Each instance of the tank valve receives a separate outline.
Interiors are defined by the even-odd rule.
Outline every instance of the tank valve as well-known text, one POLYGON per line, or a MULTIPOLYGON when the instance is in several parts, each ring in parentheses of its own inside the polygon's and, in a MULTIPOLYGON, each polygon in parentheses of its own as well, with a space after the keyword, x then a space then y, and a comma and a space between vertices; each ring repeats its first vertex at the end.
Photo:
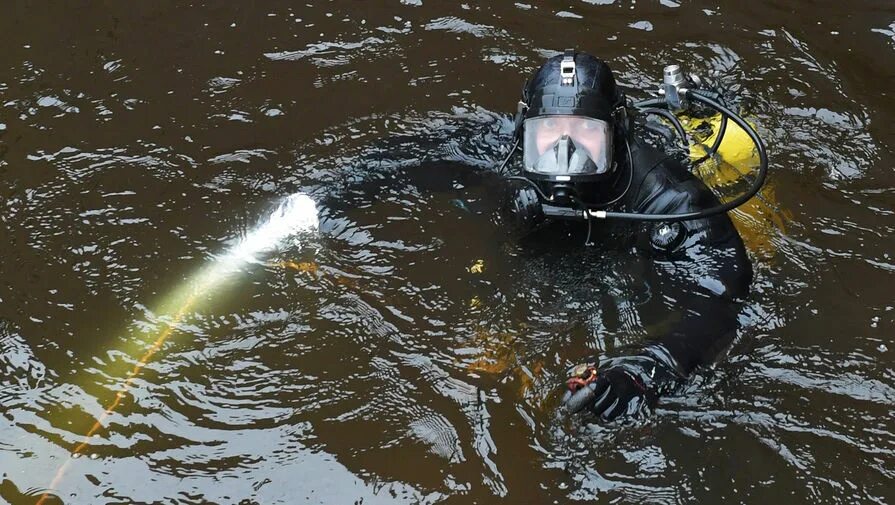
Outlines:
POLYGON ((668 65, 664 68, 663 83, 659 89, 659 93, 664 96, 667 104, 670 110, 677 113, 688 108, 689 104, 686 99, 687 87, 690 83, 679 64, 668 65))

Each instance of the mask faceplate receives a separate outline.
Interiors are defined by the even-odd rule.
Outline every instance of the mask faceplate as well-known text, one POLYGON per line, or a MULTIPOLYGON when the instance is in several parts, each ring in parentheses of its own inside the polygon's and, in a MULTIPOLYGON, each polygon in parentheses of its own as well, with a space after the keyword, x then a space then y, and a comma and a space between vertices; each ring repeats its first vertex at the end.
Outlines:
POLYGON ((549 115, 530 118, 524 121, 524 143, 523 162, 526 171, 549 176, 599 175, 608 172, 612 162, 612 127, 604 121, 584 116, 562 115, 549 115))

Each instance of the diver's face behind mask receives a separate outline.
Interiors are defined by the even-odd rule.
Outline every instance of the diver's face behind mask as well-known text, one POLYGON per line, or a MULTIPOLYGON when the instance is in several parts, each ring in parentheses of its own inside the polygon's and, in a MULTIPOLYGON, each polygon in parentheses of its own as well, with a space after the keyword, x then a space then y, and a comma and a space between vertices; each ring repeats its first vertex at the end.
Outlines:
POLYGON ((549 115, 530 118, 524 121, 524 145, 523 162, 526 171, 560 181, 567 181, 584 176, 600 176, 610 171, 612 159, 612 127, 607 122, 584 116, 562 115, 549 115))

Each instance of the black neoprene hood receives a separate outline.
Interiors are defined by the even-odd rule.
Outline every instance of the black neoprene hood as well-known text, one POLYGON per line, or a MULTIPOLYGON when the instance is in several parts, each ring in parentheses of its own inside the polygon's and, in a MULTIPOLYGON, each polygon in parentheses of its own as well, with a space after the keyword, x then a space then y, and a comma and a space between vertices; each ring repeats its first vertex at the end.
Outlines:
POLYGON ((528 106, 526 118, 555 114, 587 116, 612 123, 614 119, 613 112, 624 103, 623 96, 619 93, 613 73, 605 62, 589 54, 568 50, 565 54, 552 57, 536 72, 527 84, 523 93, 523 100, 528 106), (561 73, 561 64, 567 55, 574 58, 574 81, 569 85, 563 84, 563 77, 561 73))

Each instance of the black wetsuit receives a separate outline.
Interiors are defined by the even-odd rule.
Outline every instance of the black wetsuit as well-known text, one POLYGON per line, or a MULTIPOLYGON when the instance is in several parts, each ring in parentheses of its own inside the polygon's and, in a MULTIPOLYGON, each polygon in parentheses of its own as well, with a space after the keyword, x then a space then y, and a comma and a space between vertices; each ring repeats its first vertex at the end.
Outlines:
MULTIPOLYGON (((618 384, 614 393, 595 411, 606 419, 639 409, 639 405, 628 405, 634 397, 655 398, 671 389, 698 367, 714 363, 736 336, 738 301, 747 296, 752 278, 752 267, 741 238, 727 214, 712 217, 676 223, 642 223, 635 225, 637 232, 627 234, 639 253, 650 260, 645 282, 663 284, 656 291, 674 297, 674 307, 678 317, 668 330, 635 347, 616 351, 617 356, 602 361, 599 368, 604 371, 623 370, 625 374, 603 374, 622 383, 634 378, 634 384, 618 384)), ((717 197, 676 159, 644 143, 636 141, 632 143, 632 167, 621 170, 607 194, 621 194, 630 182, 630 187, 614 210, 651 214, 674 214, 704 210, 720 204, 717 197)))
MULTIPOLYGON (((635 247, 646 261, 642 280, 665 301, 662 311, 670 312, 674 322, 645 342, 614 350, 600 360, 601 378, 611 386, 608 409, 595 412, 607 418, 637 411, 642 403, 630 400, 654 399, 673 388, 698 367, 714 363, 734 338, 738 325, 739 300, 747 295, 752 276, 752 268, 741 238, 727 214, 674 224, 658 223, 618 223, 617 245, 635 247)), ((681 213, 702 210, 719 205, 717 197, 676 159, 640 141, 632 140, 632 164, 626 152, 614 182, 605 189, 605 197, 625 193, 613 210, 647 213, 681 213)), ((512 207, 492 197, 497 194, 513 195, 527 186, 523 183, 506 180, 489 171, 463 164, 446 162, 414 167, 382 178, 365 181, 344 195, 338 205, 350 208, 356 205, 351 195, 374 195, 378 187, 390 185, 405 177, 407 183, 429 193, 454 192, 457 184, 468 189, 479 185, 487 198, 466 202, 469 211, 483 216, 495 212, 497 207, 512 207)))
MULTIPOLYGON (((726 299, 741 298, 747 295, 752 276, 752 268, 741 238, 727 214, 721 214, 712 217, 670 224, 646 225, 638 238, 638 249, 658 259, 695 262, 702 267, 701 288, 714 295, 726 299)), ((718 199, 703 183, 672 157, 648 145, 638 143, 632 147, 633 173, 630 187, 622 204, 623 210, 647 214, 676 214, 705 210, 719 205, 718 199)), ((625 182, 623 176, 617 179, 616 186, 625 182)))

